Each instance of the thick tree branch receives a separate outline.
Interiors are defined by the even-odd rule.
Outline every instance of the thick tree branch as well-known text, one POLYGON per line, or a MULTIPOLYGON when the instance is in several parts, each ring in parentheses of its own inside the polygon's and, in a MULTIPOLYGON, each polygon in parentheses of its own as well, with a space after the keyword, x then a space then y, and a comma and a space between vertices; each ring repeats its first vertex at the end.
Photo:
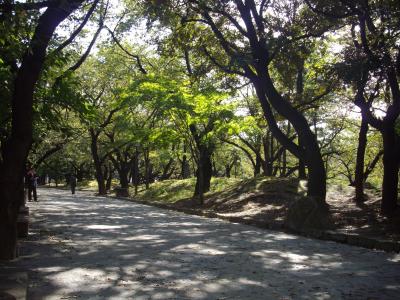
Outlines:
POLYGON ((99 25, 99 26, 90 43, 88 47, 85 52, 75 64, 69 68, 68 68, 67 72, 72 72, 76 70, 81 66, 88 56, 90 54, 91 50, 95 43, 100 33, 103 28, 103 25, 101 21, 99 25))
POLYGON ((383 156, 384 152, 383 150, 380 150, 375 156, 373 160, 369 163, 364 173, 364 175, 363 177, 365 182, 369 176, 382 156, 383 156))
POLYGON ((52 155, 59 151, 63 148, 67 141, 68 140, 61 141, 63 142, 58 143, 54 146, 45 152, 34 164, 34 168, 37 169, 39 165, 40 165, 47 159, 52 155))
POLYGON ((217 59, 212 56, 205 47, 203 47, 203 51, 207 57, 211 60, 211 62, 223 71, 229 74, 234 74, 242 76, 244 76, 246 75, 242 72, 235 70, 233 70, 227 66, 225 66, 218 62, 217 59))

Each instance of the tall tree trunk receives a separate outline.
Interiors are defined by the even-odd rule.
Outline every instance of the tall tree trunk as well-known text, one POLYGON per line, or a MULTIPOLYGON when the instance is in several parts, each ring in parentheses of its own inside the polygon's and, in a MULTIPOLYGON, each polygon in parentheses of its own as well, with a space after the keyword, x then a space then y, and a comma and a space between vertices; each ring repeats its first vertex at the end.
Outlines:
POLYGON ((273 151, 273 143, 273 139, 269 132, 268 132, 266 136, 263 139, 264 159, 265 164, 264 162, 263 172, 265 176, 272 176, 273 170, 273 165, 272 160, 273 153, 270 151, 273 151))
POLYGON ((2 245, 0 248, 0 260, 14 259, 16 255, 17 237, 16 224, 19 207, 22 201, 21 192, 23 189, 23 181, 26 158, 30 148, 32 139, 33 123, 33 96, 36 84, 39 78, 45 59, 47 47, 56 28, 82 1, 62 1, 57 5, 47 8, 45 12, 39 17, 37 26, 34 33, 27 51, 21 61, 20 67, 15 78, 11 106, 12 112, 11 133, 10 137, 4 145, 2 152, 2 161, 0 167, 0 241, 2 245))
POLYGON ((135 197, 138 193, 139 177, 139 152, 137 148, 136 148, 133 161, 133 182, 135 189, 135 197))
POLYGON ((358 138, 358 144, 356 160, 355 173, 355 178, 354 182, 355 186, 355 202, 360 203, 365 202, 364 191, 364 168, 365 154, 367 142, 368 124, 367 120, 363 116, 361 120, 361 125, 358 138))
POLYGON ((96 180, 98 184, 98 194, 101 195, 105 195, 107 194, 106 189, 104 177, 103 173, 101 160, 98 153, 98 134, 95 133, 93 129, 90 129, 91 143, 91 150, 92 158, 94 163, 96 180))
POLYGON ((255 177, 260 174, 261 170, 262 162, 261 156, 259 153, 257 156, 256 154, 256 159, 254 169, 254 177, 255 177))
POLYGON ((216 165, 215 159, 212 159, 212 176, 217 177, 218 177, 218 171, 216 165))
POLYGON ((382 131, 383 141, 383 147, 384 151, 383 158, 383 172, 384 170, 382 189, 382 195, 381 210, 384 214, 389 215, 393 214, 398 207, 398 182, 400 158, 399 157, 400 144, 399 137, 396 136, 395 128, 394 127, 387 127, 382 131))
POLYGON ((110 163, 109 162, 108 171, 109 169, 108 176, 106 179, 106 191, 110 191, 111 189, 112 182, 113 172, 112 164, 110 163))
POLYGON ((149 151, 148 149, 145 149, 143 153, 144 154, 145 172, 145 185, 146 189, 149 189, 150 179, 151 168, 150 164, 149 151))
MULTIPOLYGON (((111 155, 110 158, 114 166, 118 173, 120 185, 121 188, 128 189, 129 187, 129 177, 130 163, 125 160, 129 157, 126 155, 122 156, 118 150, 116 150, 115 157, 111 155)), ((110 173, 111 171, 111 165, 110 167, 110 173)))
POLYGON ((229 163, 225 165, 225 177, 230 178, 231 176, 231 163, 230 165, 229 163))
POLYGON ((198 196, 202 197, 202 195, 210 190, 210 185, 212 174, 212 167, 211 154, 209 150, 206 146, 201 146, 199 150, 200 150, 199 161, 196 174, 197 177, 195 189, 194 196, 198 196))
POLYGON ((187 157, 186 155, 183 155, 181 166, 181 178, 184 179, 189 178, 190 176, 190 167, 188 162, 187 157))
POLYGON ((122 167, 118 172, 120 179, 120 184, 121 188, 125 188, 128 189, 129 187, 128 173, 128 169, 124 167, 122 167))
POLYGON ((190 177, 190 166, 188 161, 187 158, 186 154, 187 148, 186 144, 184 142, 183 147, 183 151, 184 153, 182 158, 181 169, 181 177, 182 179, 186 179, 190 177))

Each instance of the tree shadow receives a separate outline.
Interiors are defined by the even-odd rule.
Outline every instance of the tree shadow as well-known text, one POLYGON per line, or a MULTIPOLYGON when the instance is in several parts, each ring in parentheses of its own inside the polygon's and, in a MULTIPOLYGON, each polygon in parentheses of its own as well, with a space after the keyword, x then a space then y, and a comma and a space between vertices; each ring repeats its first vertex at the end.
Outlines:
POLYGON ((80 192, 74 197, 63 191, 47 190, 42 192, 42 201, 32 206, 33 227, 29 236, 22 244, 23 255, 11 264, 28 269, 31 282, 29 289, 29 299, 75 298, 84 299, 367 299, 395 299, 400 292, 399 256, 330 242, 318 241, 286 234, 257 229, 249 226, 229 223, 213 219, 208 219, 112 199, 93 197, 80 192))

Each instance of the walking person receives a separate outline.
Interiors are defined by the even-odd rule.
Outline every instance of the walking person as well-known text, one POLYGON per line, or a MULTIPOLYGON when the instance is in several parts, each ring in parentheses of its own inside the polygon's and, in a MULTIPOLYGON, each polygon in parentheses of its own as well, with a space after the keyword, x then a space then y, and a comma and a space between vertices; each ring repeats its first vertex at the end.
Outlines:
POLYGON ((37 181, 38 177, 34 169, 32 168, 30 168, 27 173, 26 179, 27 183, 28 191, 28 201, 30 202, 32 201, 32 197, 33 195, 33 199, 36 203, 38 201, 37 196, 37 181))
POLYGON ((75 175, 73 173, 70 177, 70 183, 71 193, 74 194, 75 194, 75 190, 77 183, 77 179, 75 175))

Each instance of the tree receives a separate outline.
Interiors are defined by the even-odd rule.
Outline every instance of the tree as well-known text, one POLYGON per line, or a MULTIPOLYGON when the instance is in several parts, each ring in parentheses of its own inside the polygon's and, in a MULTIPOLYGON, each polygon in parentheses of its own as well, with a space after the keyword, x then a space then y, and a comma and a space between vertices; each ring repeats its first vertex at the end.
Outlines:
MULTIPOLYGON (((398 118, 400 114, 400 89, 399 85, 400 67, 400 50, 398 46, 400 30, 398 24, 400 17, 400 11, 397 1, 358 1, 351 3, 340 1, 323 9, 324 1, 306 1, 311 9, 316 13, 330 19, 341 20, 348 24, 353 44, 350 51, 346 49, 345 59, 339 68, 348 72, 347 79, 355 84, 357 91, 354 102, 361 110, 362 118, 381 133, 383 141, 383 159, 384 171, 382 187, 382 196, 381 209, 382 213, 389 215, 394 213, 397 208, 400 156, 400 139, 398 131, 398 118), (377 104, 383 106, 385 111, 383 118, 376 117, 376 109, 372 105, 378 101, 365 95, 366 88, 369 83, 380 84, 380 80, 385 81, 382 85, 386 88, 383 97, 383 103, 377 104)), ((361 167, 358 171, 360 177, 361 167)))
POLYGON ((296 1, 287 5, 265 1, 257 2, 252 0, 244 1, 236 0, 232 1, 219 2, 207 1, 188 1, 185 6, 178 6, 174 2, 166 8, 162 20, 174 13, 178 16, 183 24, 198 23, 197 32, 201 32, 197 41, 204 46, 199 46, 212 62, 228 74, 236 74, 250 80, 254 86, 270 129, 275 138, 288 150, 294 155, 305 161, 308 169, 308 195, 314 198, 323 206, 325 205, 326 183, 326 175, 320 150, 315 136, 302 112, 278 91, 271 74, 271 63, 279 52, 294 41, 321 35, 332 25, 322 21, 310 21, 308 11, 296 1), (275 118, 274 111, 284 117, 290 122, 302 141, 300 146, 289 139, 279 127, 275 118), (287 19, 282 19, 281 14, 284 14, 287 19))
MULTIPOLYGON (((64 20, 85 1, 71 0, 69 1, 56 1, 43 12, 35 22, 36 26, 28 48, 20 59, 20 64, 13 82, 13 88, 10 95, 11 119, 11 133, 2 146, 2 155, 0 163, 0 197, 1 201, 0 212, 0 239, 3 245, 0 250, 0 259, 11 259, 15 257, 16 253, 16 223, 17 213, 22 200, 21 194, 23 190, 23 185, 22 181, 24 173, 26 159, 31 145, 32 133, 33 108, 35 87, 46 59, 46 50, 57 27, 64 20)), ((14 10, 17 6, 3 4, 1 7, 3 17, 8 9, 14 10)))

